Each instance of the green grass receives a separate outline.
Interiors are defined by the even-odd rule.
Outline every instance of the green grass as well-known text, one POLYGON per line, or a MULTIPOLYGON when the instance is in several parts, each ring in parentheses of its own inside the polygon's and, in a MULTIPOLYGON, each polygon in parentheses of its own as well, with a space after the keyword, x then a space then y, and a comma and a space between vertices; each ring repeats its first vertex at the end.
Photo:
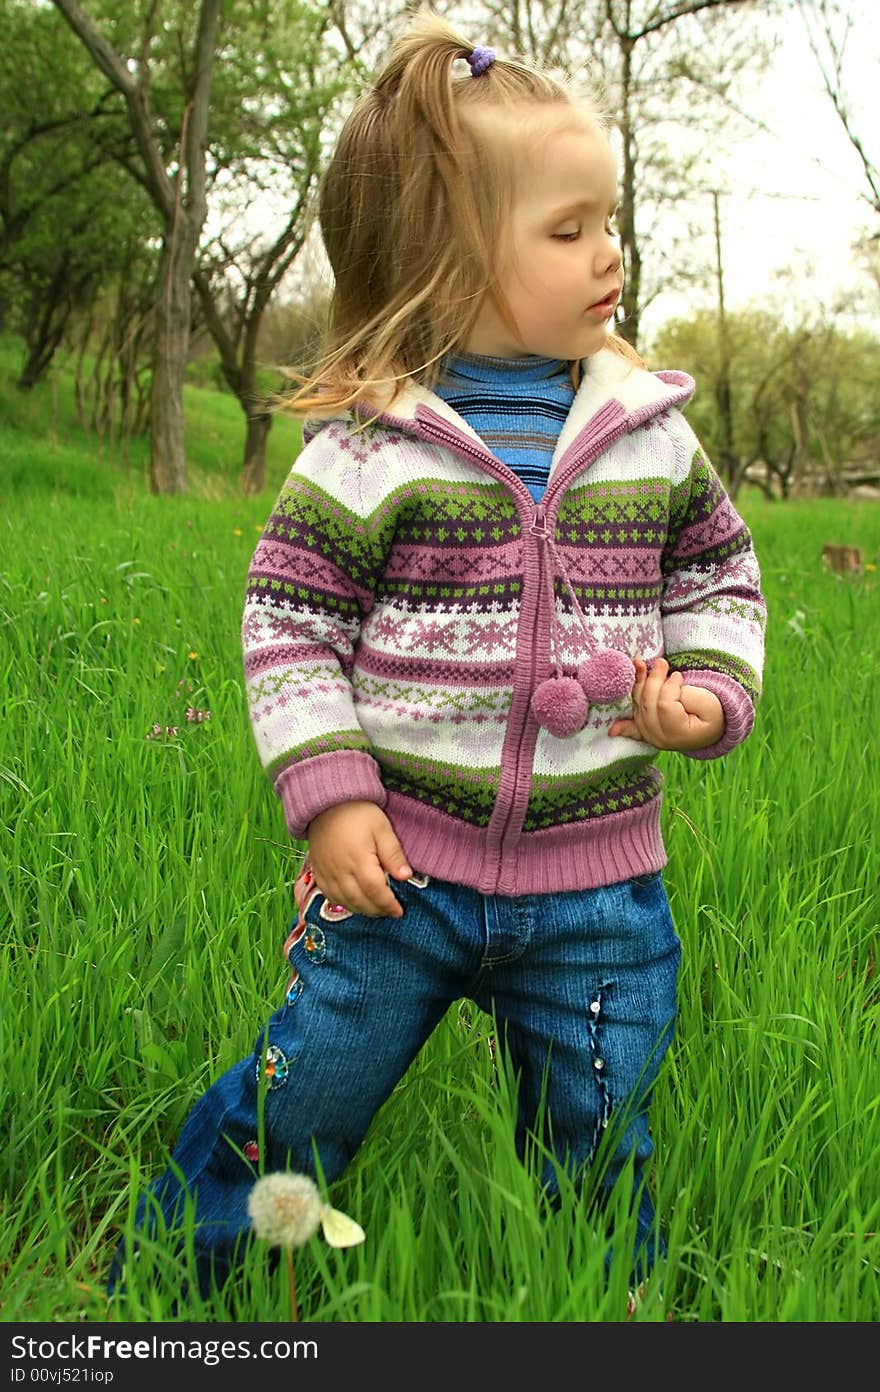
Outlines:
MULTIPOLYGON (((291 881, 298 855, 255 755, 243 697, 239 628, 247 563, 297 440, 289 421, 273 428, 269 488, 248 501, 236 494, 243 428, 237 404, 214 392, 187 391, 194 494, 156 499, 145 490, 143 444, 123 463, 74 427, 63 373, 54 425, 49 387, 22 401, 7 387, 0 401, 3 502, 0 606, 3 719, 0 732, 2 954, 0 958, 1 1282, 4 1321, 165 1320, 181 1284, 180 1264, 158 1250, 125 1298, 108 1307, 102 1288, 108 1258, 140 1187, 160 1169, 190 1105, 210 1080, 245 1053, 287 979, 280 949, 291 918, 291 881), (211 710, 209 722, 187 722, 187 705, 211 710), (177 735, 147 740, 153 725, 178 726, 177 735)), ((880 761, 876 733, 880 616, 877 571, 840 579, 822 567, 823 542, 857 544, 871 566, 880 561, 880 508, 831 500, 771 506, 751 495, 740 502, 756 536, 770 608, 765 695, 752 739, 717 764, 665 755, 667 883, 683 948, 678 1032, 656 1087, 654 1183, 671 1250, 635 1320, 875 1322, 880 1316, 880 1151, 877 954, 880 761)), ((557 1214, 544 1214, 533 1166, 518 1164, 513 1150, 513 1090, 486 1019, 464 1003, 454 1006, 376 1119, 359 1154, 327 1196, 367 1230, 363 1246, 335 1252, 316 1237, 296 1255, 300 1316, 311 1321, 611 1321, 625 1318, 626 1270, 616 1266, 606 1289, 597 1234, 567 1185, 557 1214)), ((260 1251, 219 1307, 185 1300, 175 1319, 286 1320, 284 1278, 267 1280, 260 1251)))

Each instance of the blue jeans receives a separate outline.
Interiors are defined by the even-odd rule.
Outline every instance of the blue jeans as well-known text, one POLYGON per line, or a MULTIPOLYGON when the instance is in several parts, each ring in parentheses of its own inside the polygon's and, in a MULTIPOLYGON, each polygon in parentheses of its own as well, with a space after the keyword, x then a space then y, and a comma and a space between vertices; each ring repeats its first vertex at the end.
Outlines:
MULTIPOLYGON (((195 1104, 183 1127, 169 1167, 141 1198, 137 1223, 149 1227, 156 1203, 172 1228, 186 1187, 195 1200, 197 1254, 205 1271, 222 1278, 236 1262, 236 1247, 248 1232, 247 1197, 258 1174, 286 1168, 315 1175, 314 1146, 328 1184, 340 1175, 355 1154, 371 1121, 453 1002, 468 997, 496 1018, 499 1041, 519 1079, 517 1145, 520 1156, 542 1116, 556 1160, 574 1175, 592 1162, 606 1128, 613 1137, 601 1182, 610 1190, 628 1159, 634 1162, 638 1216, 635 1270, 644 1275, 654 1261, 655 1217, 643 1176, 653 1147, 647 1123, 651 1089, 673 1033, 680 950, 660 872, 598 889, 517 897, 487 896, 451 883, 419 877, 392 886, 405 911, 402 919, 344 915, 314 892, 284 946, 291 970, 284 1002, 258 1037, 254 1052, 224 1073, 195 1104), (258 1097, 263 1107, 262 1146, 259 1138, 258 1097)), ((542 1179, 551 1193, 558 1185, 556 1167, 548 1158, 542 1179)), ((120 1249, 109 1289, 119 1278, 120 1249)))

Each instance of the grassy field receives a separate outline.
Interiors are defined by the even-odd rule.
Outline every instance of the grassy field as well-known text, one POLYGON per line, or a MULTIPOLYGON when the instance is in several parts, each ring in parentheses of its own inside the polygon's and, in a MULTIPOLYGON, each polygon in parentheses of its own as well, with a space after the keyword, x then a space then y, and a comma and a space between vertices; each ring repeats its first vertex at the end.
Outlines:
MULTIPOLYGON (((235 490, 244 426, 230 398, 190 389, 186 404, 193 490, 187 498, 153 498, 144 487, 144 442, 123 462, 74 427, 65 374, 25 400, 6 386, 0 396, 2 722, 0 726, 2 1091, 0 1283, 3 1321, 168 1320, 183 1277, 166 1253, 150 1254, 126 1297, 108 1306, 102 1288, 109 1255, 141 1185, 157 1173, 191 1103, 217 1074, 245 1053, 285 987, 281 946, 291 918, 291 880, 300 849, 288 844, 277 802, 258 765, 244 703, 238 627, 246 572, 257 534, 298 443, 294 426, 279 421, 271 433, 270 483, 264 496, 244 501, 235 490)), ((739 502, 755 534, 770 608, 766 688, 755 733, 743 748, 716 764, 665 755, 667 883, 683 948, 679 1027, 656 1093, 654 1186, 671 1245, 636 1321, 864 1322, 880 1319, 880 1060, 878 1056, 878 690, 880 686, 880 506, 832 501, 772 505, 750 495, 739 502), (859 545, 867 567, 844 579, 822 567, 824 542, 859 545)), ((534 1171, 515 1161, 512 1082, 493 1055, 490 1023, 465 1004, 453 1008, 377 1118, 359 1155, 328 1197, 366 1228, 365 1244, 336 1252, 314 1237, 296 1256, 300 1315, 308 1321, 614 1321, 626 1318, 626 1269, 615 1266, 606 1288, 597 1238, 568 1188, 555 1214, 544 1215, 534 1171)), ((245 1279, 218 1307, 182 1300, 175 1320, 273 1321, 289 1316, 283 1276, 267 1277, 258 1252, 245 1279)))

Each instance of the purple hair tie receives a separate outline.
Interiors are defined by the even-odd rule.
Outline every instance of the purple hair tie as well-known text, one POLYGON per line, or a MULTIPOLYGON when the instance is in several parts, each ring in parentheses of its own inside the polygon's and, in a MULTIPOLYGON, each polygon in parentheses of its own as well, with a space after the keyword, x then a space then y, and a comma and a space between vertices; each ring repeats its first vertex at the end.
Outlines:
POLYGON ((477 77, 485 73, 495 60, 496 55, 492 48, 480 46, 476 46, 467 58, 473 77, 477 77))

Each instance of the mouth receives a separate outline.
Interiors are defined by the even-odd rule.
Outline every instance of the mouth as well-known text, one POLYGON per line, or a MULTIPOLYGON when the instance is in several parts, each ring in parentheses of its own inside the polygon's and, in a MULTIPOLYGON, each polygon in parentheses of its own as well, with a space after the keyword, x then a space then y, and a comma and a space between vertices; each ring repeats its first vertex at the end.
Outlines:
POLYGON ((601 299, 597 301, 588 307, 585 312, 589 315, 601 318, 610 318, 613 314, 619 298, 619 289, 615 289, 609 292, 601 299))

